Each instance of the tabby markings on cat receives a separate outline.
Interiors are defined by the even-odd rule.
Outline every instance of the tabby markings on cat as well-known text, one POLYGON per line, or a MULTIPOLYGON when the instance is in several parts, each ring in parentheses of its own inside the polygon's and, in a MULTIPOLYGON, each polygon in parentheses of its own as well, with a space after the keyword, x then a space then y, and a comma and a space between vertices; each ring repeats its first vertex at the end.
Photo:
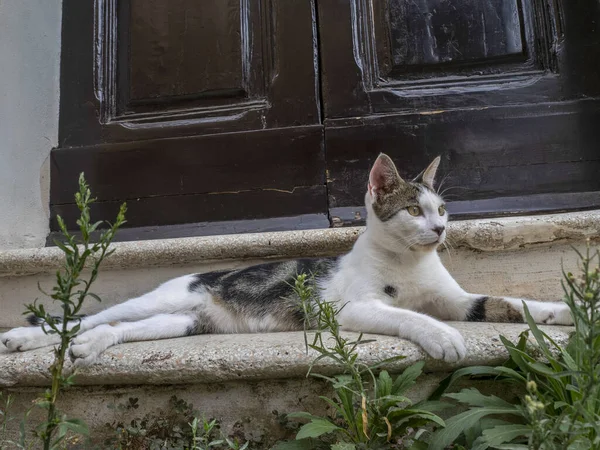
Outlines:
MULTIPOLYGON (((381 154, 372 167, 365 197, 367 212, 367 227, 348 254, 335 258, 309 259, 262 264, 243 269, 189 275, 170 280, 147 294, 131 299, 73 323, 69 327, 80 323, 80 330, 69 351, 76 366, 90 365, 109 347, 125 342, 161 339, 208 333, 251 333, 302 330, 305 317, 301 305, 292 288, 295 277, 300 273, 315 274, 311 281, 322 299, 345 305, 337 317, 344 330, 391 335, 415 342, 434 358, 453 363, 465 357, 467 351, 463 337, 457 330, 442 321, 466 321, 523 322, 523 299, 475 294, 464 291, 444 267, 436 250, 445 240, 448 217, 443 199, 434 191, 434 181, 440 159, 436 158, 417 179, 408 182, 400 177, 394 164, 388 156, 381 154)), ((5 333, 0 339, 9 350, 22 351, 59 343, 56 335, 46 335, 39 326, 16 328, 5 333)), ((565 303, 524 300, 537 323, 570 325, 573 321, 565 303)))

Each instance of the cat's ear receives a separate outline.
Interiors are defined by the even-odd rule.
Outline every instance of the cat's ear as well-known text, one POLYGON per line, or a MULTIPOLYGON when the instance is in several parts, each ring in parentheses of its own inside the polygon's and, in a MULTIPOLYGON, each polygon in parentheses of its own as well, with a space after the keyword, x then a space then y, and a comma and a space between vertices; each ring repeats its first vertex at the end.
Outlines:
POLYGON ((397 188, 403 181, 399 175, 393 161, 385 154, 381 153, 375 162, 370 172, 368 188, 370 195, 376 201, 378 194, 383 193, 390 192, 397 188))
POLYGON ((422 175, 422 183, 429 187, 429 188, 433 189, 434 185, 435 176, 441 160, 440 156, 437 156, 430 164, 425 170, 422 175))

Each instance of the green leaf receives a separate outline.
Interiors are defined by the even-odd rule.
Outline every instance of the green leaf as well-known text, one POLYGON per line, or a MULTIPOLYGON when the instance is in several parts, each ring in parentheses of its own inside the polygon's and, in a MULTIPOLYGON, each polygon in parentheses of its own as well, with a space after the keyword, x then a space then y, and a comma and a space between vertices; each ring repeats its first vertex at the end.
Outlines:
POLYGON ((388 373, 388 372, 384 370, 379 375, 377 385, 377 389, 376 398, 380 400, 385 397, 389 397, 392 393, 392 385, 393 387, 392 379, 388 373))
POLYGON ((341 388, 343 388, 353 384, 354 382, 353 378, 351 376, 347 375, 340 375, 335 377, 336 381, 334 382, 332 387, 337 390, 341 388))
POLYGON ((337 403, 331 399, 325 396, 319 396, 320 400, 321 399, 327 403, 342 416, 345 420, 346 420, 350 419, 346 416, 345 410, 337 403))
POLYGON ((454 384, 459 379, 466 376, 484 376, 486 375, 496 377, 504 376, 512 380, 520 382, 525 382, 528 380, 513 369, 503 366, 494 367, 484 366, 474 366, 459 369, 439 383, 439 387, 430 395, 429 400, 438 400, 446 390, 454 384))
POLYGON ((442 411, 446 409, 454 407, 455 405, 449 402, 439 401, 424 401, 416 404, 414 406, 415 409, 432 412, 437 412, 442 411))
POLYGON ((411 446, 408 450, 428 450, 429 446, 426 442, 421 441, 417 440, 418 441, 414 441, 411 446))
POLYGON ((345 443, 338 443, 334 444, 331 446, 331 450, 356 450, 356 448, 355 444, 351 443, 347 443, 343 442, 345 443))
POLYGON ((96 294, 90 292, 89 291, 86 295, 91 297, 98 301, 99 302, 101 302, 102 301, 100 297, 96 294))
POLYGON ((298 440, 311 437, 318 437, 324 434, 330 433, 334 431, 339 430, 340 428, 328 420, 321 418, 313 418, 310 423, 303 425, 300 429, 296 437, 297 441, 298 440))
POLYGON ((273 448, 272 446, 271 450, 312 450, 316 447, 311 439, 303 439, 301 440, 286 441, 278 442, 273 448))
POLYGON ((507 414, 518 415, 522 415, 521 411, 514 406, 509 404, 509 407, 502 406, 492 407, 482 407, 474 408, 452 417, 446 421, 446 428, 436 431, 433 436, 430 443, 430 450, 442 450, 447 446, 453 443, 465 430, 474 426, 483 418, 490 415, 507 414))
POLYGON ((287 414, 288 419, 289 418, 296 419, 305 419, 309 420, 318 419, 322 419, 320 416, 316 416, 311 414, 307 412, 296 412, 287 414))
POLYGON ((546 342, 544 334, 538 327, 531 315, 528 307, 525 301, 522 301, 523 306, 526 320, 533 335, 537 342, 539 347, 547 358, 552 361, 554 358, 546 342))
POLYGON ((528 445, 520 444, 508 444, 504 445, 500 445, 496 446, 496 450, 527 450, 529 449, 528 445))
POLYGON ((490 407, 513 408, 515 406, 495 396, 482 394, 475 388, 462 389, 459 393, 444 394, 445 396, 467 404, 473 406, 490 407))
POLYGON ((60 249, 67 255, 71 255, 73 254, 73 250, 67 247, 66 246, 63 242, 60 241, 55 239, 54 242, 55 245, 60 249))
POLYGON ((367 368, 360 372, 363 373, 367 371, 372 371, 379 368, 380 367, 388 364, 394 362, 405 359, 406 357, 402 355, 398 355, 393 357, 387 358, 367 367, 367 368))
POLYGON ((389 395, 376 399, 376 402, 381 402, 381 404, 388 407, 389 408, 395 406, 400 403, 404 403, 412 406, 412 402, 408 397, 395 395, 389 395))
POLYGON ((419 419, 423 419, 427 422, 432 422, 442 427, 447 426, 443 419, 436 415, 427 411, 413 410, 398 410, 388 414, 388 418, 394 427, 399 427, 408 422, 413 421, 419 419), (404 414, 397 414, 400 412, 404 412, 404 414))
POLYGON ((94 232, 97 228, 99 226, 103 223, 102 221, 98 221, 90 226, 89 231, 90 233, 94 232))
POLYGON ((60 425, 73 432, 78 434, 87 436, 90 432, 86 423, 80 419, 67 419, 69 420, 61 421, 60 425))
POLYGON ((538 362, 534 362, 532 363, 528 363, 528 364, 531 369, 531 371, 537 373, 541 375, 549 376, 553 376, 557 373, 556 372, 543 363, 538 362))
POLYGON ((473 446, 472 450, 484 450, 490 447, 496 447, 499 445, 509 443, 518 437, 524 436, 527 437, 531 434, 531 429, 527 425, 517 424, 509 424, 507 425, 500 425, 493 428, 483 430, 482 437, 475 442, 478 444, 473 446))
POLYGON ((410 366, 401 374, 395 379, 392 389, 392 393, 395 395, 400 395, 404 393, 407 389, 414 385, 417 378, 421 375, 423 367, 425 363, 424 361, 420 361, 410 366))

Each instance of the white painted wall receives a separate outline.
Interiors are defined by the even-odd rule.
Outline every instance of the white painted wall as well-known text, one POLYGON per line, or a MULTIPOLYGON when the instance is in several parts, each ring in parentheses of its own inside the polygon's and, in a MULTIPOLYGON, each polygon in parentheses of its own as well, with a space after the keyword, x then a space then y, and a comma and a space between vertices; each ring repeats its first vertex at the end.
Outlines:
POLYGON ((58 144, 59 77, 62 0, 0 0, 0 249, 35 247, 43 246, 48 230, 49 176, 49 155, 51 148, 58 144))

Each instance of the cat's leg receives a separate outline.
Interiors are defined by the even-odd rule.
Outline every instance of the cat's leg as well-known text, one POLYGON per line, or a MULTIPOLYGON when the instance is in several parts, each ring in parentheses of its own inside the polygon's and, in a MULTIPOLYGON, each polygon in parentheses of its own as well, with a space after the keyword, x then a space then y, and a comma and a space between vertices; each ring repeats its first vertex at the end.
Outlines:
POLYGON ((424 314, 391 306, 375 298, 373 299, 353 301, 346 304, 339 314, 338 319, 344 330, 391 335, 409 340, 419 345, 430 355, 436 359, 441 359, 447 362, 455 362, 463 358, 466 354, 466 349, 463 337, 458 330, 424 314))
MULTIPOLYGON (((189 287, 194 278, 193 274, 168 281, 149 293, 113 306, 93 315, 87 316, 78 321, 69 322, 68 330, 79 323, 81 333, 100 325, 115 322, 137 321, 160 314, 184 313, 201 304, 205 301, 208 294, 204 292, 190 291, 189 287)), ((41 326, 15 328, 1 335, 0 341, 11 351, 24 351, 41 347, 58 344, 61 339, 55 334, 45 334, 41 326)))
POLYGON ((546 302, 508 297, 490 296, 468 293, 459 288, 455 289, 447 289, 432 296, 432 301, 428 302, 425 308, 426 312, 443 320, 450 320, 479 322, 522 323, 526 322, 523 305, 524 301, 530 313, 535 322, 541 324, 572 325, 573 321, 570 311, 566 303, 562 302, 546 302))
POLYGON ((187 336, 195 333, 198 323, 197 317, 192 314, 159 314, 152 317, 133 322, 122 322, 114 324, 102 324, 77 336, 74 340, 69 351, 71 358, 76 366, 85 366, 93 363, 101 353, 110 347, 121 343, 171 338, 187 336))
POLYGON ((526 322, 524 313, 523 302, 525 302, 535 322, 542 324, 573 325, 573 321, 567 304, 563 302, 546 302, 508 297, 492 296, 468 293, 457 283, 439 261, 435 271, 437 275, 429 287, 428 291, 423 293, 423 302, 420 306, 424 312, 442 320, 484 322, 503 322, 522 323, 526 322))
POLYGON ((468 294, 469 301, 467 303, 468 309, 463 320, 472 321, 505 322, 521 323, 526 322, 523 305, 525 303, 534 321, 539 324, 572 325, 573 321, 568 305, 563 302, 546 302, 508 297, 503 297, 487 296, 475 294, 468 294))

